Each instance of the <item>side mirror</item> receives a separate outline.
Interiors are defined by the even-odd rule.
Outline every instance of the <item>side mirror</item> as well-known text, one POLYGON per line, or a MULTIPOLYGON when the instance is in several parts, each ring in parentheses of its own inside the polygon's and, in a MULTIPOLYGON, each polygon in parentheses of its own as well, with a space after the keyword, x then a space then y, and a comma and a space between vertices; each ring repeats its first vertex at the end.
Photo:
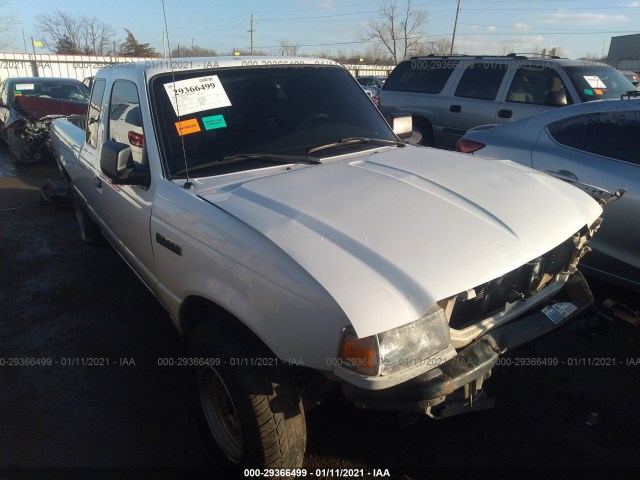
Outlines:
POLYGON ((100 166, 103 173, 111 180, 113 184, 134 185, 144 186, 148 185, 149 177, 148 172, 139 172, 135 171, 132 157, 131 147, 125 144, 113 141, 107 141, 102 144, 100 159, 100 166))
POLYGON ((390 126, 392 127, 393 131, 399 138, 403 139, 410 138, 412 134, 413 127, 412 126, 412 118, 411 114, 401 113, 391 113, 393 114, 388 114, 390 126))

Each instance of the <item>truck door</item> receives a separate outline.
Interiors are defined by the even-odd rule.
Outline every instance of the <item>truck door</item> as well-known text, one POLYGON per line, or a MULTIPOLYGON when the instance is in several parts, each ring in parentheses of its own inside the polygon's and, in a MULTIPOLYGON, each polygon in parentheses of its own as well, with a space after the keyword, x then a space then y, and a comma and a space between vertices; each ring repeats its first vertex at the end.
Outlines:
POLYGON ((99 165, 99 147, 102 141, 103 133, 101 118, 104 110, 103 106, 106 80, 102 78, 94 82, 89 104, 85 134, 85 141, 79 154, 77 161, 73 161, 73 157, 70 158, 67 166, 68 172, 73 180, 73 185, 80 198, 90 212, 96 217, 96 207, 101 200, 101 190, 96 188, 94 180, 100 172, 99 165))
MULTIPOLYGON (((97 213, 104 223, 103 228, 105 234, 113 245, 151 289, 155 288, 156 282, 150 235, 150 224, 152 200, 155 192, 155 184, 152 179, 148 186, 115 185, 100 171, 98 158, 94 181, 94 188, 102 198, 96 205, 97 213)), ((110 140, 126 144, 131 148, 131 161, 136 169, 148 171, 148 162, 145 148, 144 129, 140 107, 139 93, 135 83, 128 80, 115 80, 106 96, 108 100, 107 107, 103 113, 107 116, 104 123, 104 141, 110 140)))
POLYGON ((448 98, 444 114, 443 145, 448 148, 453 148, 458 140, 471 128, 481 125, 494 123, 498 105, 496 101, 504 77, 508 67, 506 63, 496 59, 488 59, 470 62, 466 65, 453 95, 448 98))

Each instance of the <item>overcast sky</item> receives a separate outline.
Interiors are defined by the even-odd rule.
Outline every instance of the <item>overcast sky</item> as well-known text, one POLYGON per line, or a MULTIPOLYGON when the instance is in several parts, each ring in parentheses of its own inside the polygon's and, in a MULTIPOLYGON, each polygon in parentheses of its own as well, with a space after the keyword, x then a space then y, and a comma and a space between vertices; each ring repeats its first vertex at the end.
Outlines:
MULTIPOLYGON (((377 19, 380 3, 375 0, 273 0, 269 2, 248 0, 217 1, 193 0, 165 0, 170 46, 196 44, 228 55, 234 49, 248 49, 250 44, 250 18, 253 13, 254 49, 275 50, 282 40, 301 45, 303 54, 336 53, 339 49, 348 54, 362 54, 370 44, 361 40, 365 21, 377 19)), ((535 48, 560 47, 563 56, 574 58, 590 55, 599 56, 607 53, 611 36, 640 33, 640 0, 535 0, 461 0, 455 44, 458 53, 479 54, 501 54, 507 51, 528 52, 535 48)), ((110 0, 106 1, 84 0, 5 0, 4 14, 11 12, 16 17, 10 50, 23 52, 22 30, 29 45, 31 35, 37 41, 41 36, 35 26, 35 15, 43 13, 51 13, 57 8, 76 15, 95 16, 114 27, 119 41, 125 38, 124 28, 130 29, 141 43, 149 43, 162 54, 164 24, 161 0, 110 0)), ((426 9, 429 18, 424 30, 431 40, 441 37, 451 38, 456 11, 456 0, 414 0, 415 6, 426 9)), ((44 47, 40 53, 50 53, 44 47)))

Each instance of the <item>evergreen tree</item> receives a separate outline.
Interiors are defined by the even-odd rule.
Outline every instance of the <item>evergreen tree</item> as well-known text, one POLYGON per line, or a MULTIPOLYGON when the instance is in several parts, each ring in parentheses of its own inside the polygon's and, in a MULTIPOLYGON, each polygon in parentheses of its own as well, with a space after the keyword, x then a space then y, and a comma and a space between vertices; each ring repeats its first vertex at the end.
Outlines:
POLYGON ((125 56, 140 57, 155 57, 160 56, 152 46, 151 48, 149 43, 142 44, 137 41, 135 37, 131 31, 125 28, 127 34, 127 38, 121 45, 120 54, 125 56))

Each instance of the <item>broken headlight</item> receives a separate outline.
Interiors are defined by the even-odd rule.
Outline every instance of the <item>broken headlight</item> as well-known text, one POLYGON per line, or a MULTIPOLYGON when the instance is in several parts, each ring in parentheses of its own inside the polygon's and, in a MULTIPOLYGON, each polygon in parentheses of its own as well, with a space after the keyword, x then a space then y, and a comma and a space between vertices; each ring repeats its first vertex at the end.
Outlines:
POLYGON ((358 338, 353 329, 349 327, 343 333, 338 356, 339 364, 349 369, 368 375, 389 375, 421 364, 421 362, 446 348, 450 343, 450 330, 444 313, 441 308, 437 308, 434 312, 433 309, 420 319, 409 324, 375 335, 363 338, 358 338))

